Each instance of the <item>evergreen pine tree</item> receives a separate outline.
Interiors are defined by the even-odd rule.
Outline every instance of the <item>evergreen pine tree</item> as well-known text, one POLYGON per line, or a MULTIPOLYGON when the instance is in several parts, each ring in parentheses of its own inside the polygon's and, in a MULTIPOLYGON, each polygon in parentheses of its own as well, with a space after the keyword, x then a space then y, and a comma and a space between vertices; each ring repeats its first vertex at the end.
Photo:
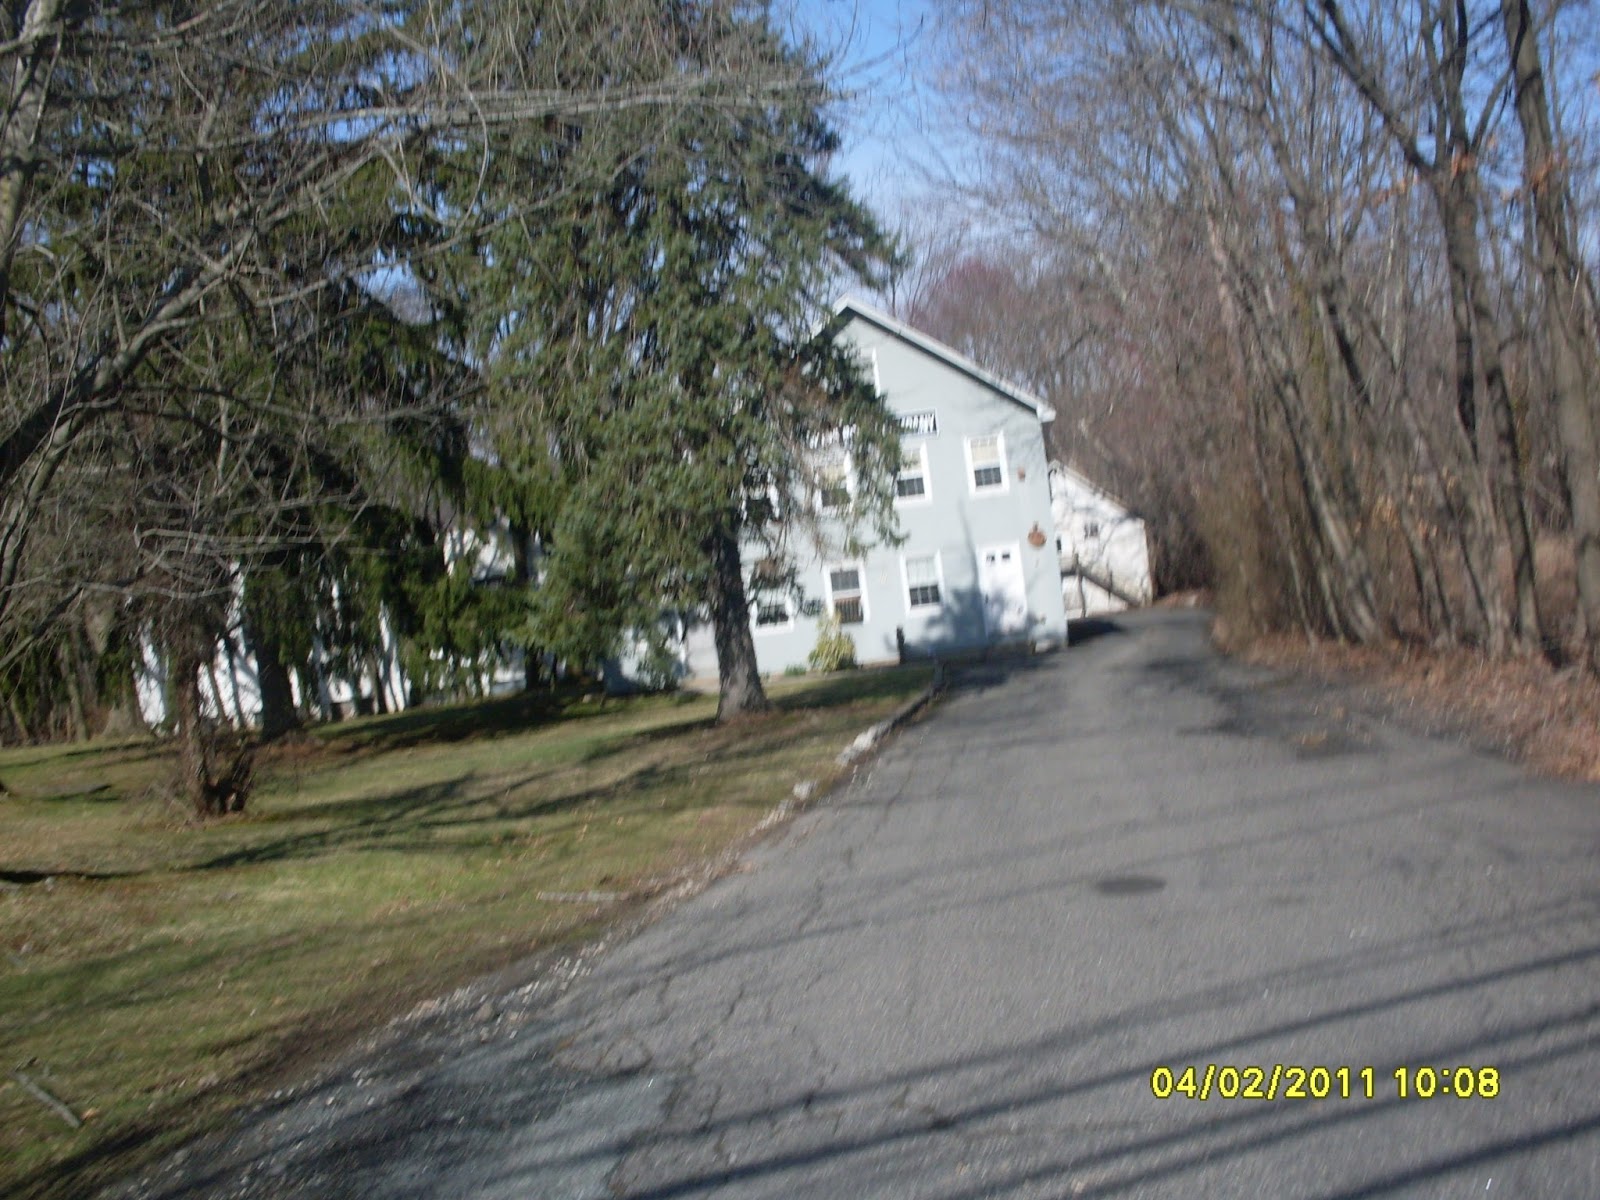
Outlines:
MULTIPOLYGON (((821 112, 827 95, 815 61, 782 39, 753 5, 642 3, 688 71, 720 56, 760 62, 759 76, 793 81, 765 95, 730 95, 725 104, 638 111, 591 124, 571 121, 524 129, 498 143, 487 176, 471 177, 473 193, 495 218, 468 265, 456 263, 448 282, 479 310, 475 355, 485 368, 488 400, 480 420, 494 462, 547 546, 531 622, 545 649, 585 662, 615 652, 623 631, 655 631, 666 609, 706 616, 714 628, 721 680, 721 719, 764 709, 746 602, 745 561, 780 559, 804 519, 818 448, 847 436, 859 480, 852 532, 890 536, 899 438, 854 360, 814 332, 827 295, 846 275, 872 279, 893 260, 893 249, 869 213, 822 172, 838 140, 821 112), (517 220, 518 205, 558 174, 563 191, 534 221, 517 220)), ((630 71, 628 42, 618 38, 572 69, 612 81, 630 71)))

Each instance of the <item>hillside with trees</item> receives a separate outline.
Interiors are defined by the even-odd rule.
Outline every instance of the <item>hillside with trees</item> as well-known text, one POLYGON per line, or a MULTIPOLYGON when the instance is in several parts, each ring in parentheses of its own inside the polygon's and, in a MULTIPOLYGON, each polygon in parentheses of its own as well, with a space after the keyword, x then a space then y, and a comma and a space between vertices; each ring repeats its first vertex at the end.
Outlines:
POLYGON ((970 189, 991 229, 987 244, 945 246, 944 266, 907 296, 912 319, 1042 388, 1061 408, 1059 452, 1084 464, 1151 515, 1164 586, 1212 586, 1234 631, 1288 630, 1362 643, 1397 640, 1600 665, 1600 325, 1596 318, 1596 22, 1590 3, 1211 0, 1179 6, 1123 0, 1071 4, 940 2, 946 96, 981 149, 970 189))

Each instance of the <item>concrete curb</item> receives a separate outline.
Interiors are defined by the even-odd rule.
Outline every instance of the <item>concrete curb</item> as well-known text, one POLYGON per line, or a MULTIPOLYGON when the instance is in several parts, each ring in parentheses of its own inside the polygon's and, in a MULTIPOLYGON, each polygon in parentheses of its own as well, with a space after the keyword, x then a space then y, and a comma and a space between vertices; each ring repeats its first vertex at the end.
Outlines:
POLYGON ((908 721, 929 704, 936 695, 943 689, 945 682, 942 664, 936 663, 933 676, 927 688, 895 712, 862 732, 837 757, 836 762, 841 766, 849 766, 871 750, 888 734, 908 721))
MULTIPOLYGON (((887 717, 864 730, 835 758, 839 767, 849 767, 869 753, 889 734, 909 721, 929 705, 945 688, 947 681, 943 665, 936 662, 933 676, 926 688, 887 717)), ((818 790, 818 780, 803 780, 796 783, 792 790, 792 799, 802 803, 812 798, 818 790)), ((787 810, 787 803, 780 808, 787 810)))

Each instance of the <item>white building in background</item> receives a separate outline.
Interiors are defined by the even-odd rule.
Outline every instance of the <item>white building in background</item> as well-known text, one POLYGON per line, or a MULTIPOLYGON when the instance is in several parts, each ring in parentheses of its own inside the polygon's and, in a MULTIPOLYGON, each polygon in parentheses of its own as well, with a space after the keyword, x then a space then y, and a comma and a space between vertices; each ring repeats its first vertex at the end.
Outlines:
POLYGON ((1154 598, 1147 533, 1144 521, 1117 498, 1071 468, 1053 460, 1049 466, 1051 505, 1060 564, 1062 598, 1069 619, 1119 611, 1147 604, 1154 598))
MULTIPOLYGON (((200 677, 201 710, 206 717, 243 727, 260 721, 261 705, 259 681, 253 657, 243 650, 242 634, 236 610, 230 613, 231 627, 217 648, 217 653, 200 677)), ((168 665, 152 640, 146 638, 140 646, 140 657, 134 668, 134 680, 141 717, 148 726, 157 727, 165 723, 168 715, 168 665)))
MULTIPOLYGON (((381 711, 397 712, 411 706, 413 690, 402 666, 400 644, 386 613, 381 613, 379 646, 353 673, 337 669, 323 653, 319 640, 313 665, 289 667, 290 692, 296 708, 328 720, 381 711)), ((216 654, 200 675, 201 710, 206 717, 244 728, 259 725, 263 707, 255 654, 248 649, 237 594, 228 614, 229 627, 218 643, 216 654)), ((485 533, 468 529, 452 529, 444 536, 443 553, 449 571, 471 570, 474 582, 488 587, 503 582, 514 561, 507 528, 501 522, 485 533)), ((135 685, 142 719, 153 728, 168 721, 168 665, 155 644, 146 638, 135 670, 135 685)), ((520 655, 488 658, 475 668, 481 695, 499 695, 520 690, 525 676, 520 655)))
MULTIPOLYGON (((291 666, 288 671, 292 700, 299 711, 308 709, 325 720, 378 711, 380 707, 392 712, 408 707, 408 685, 400 665, 398 643, 384 615, 378 652, 354 677, 344 676, 319 658, 313 671, 291 666)), ((229 628, 218 644, 215 656, 202 670, 200 678, 201 711, 205 717, 241 728, 259 725, 262 712, 261 690, 255 656, 247 647, 236 605, 229 628)), ((152 640, 145 639, 134 674, 141 717, 152 728, 165 724, 169 715, 168 664, 152 640)))

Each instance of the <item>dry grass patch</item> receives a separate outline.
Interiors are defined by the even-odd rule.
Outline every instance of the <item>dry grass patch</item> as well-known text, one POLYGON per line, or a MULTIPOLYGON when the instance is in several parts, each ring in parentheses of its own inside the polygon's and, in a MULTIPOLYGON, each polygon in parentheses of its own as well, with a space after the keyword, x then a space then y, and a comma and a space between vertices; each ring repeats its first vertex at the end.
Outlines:
POLYGON ((0 1194, 78 1197, 205 1128, 384 1020, 487 972, 594 934, 636 900, 673 884, 749 834, 800 779, 828 777, 836 754, 854 735, 926 686, 927 669, 901 669, 774 684, 778 713, 728 729, 714 726, 715 699, 678 696, 604 701, 513 700, 382 717, 324 729, 264 754, 249 813, 193 828, 159 790, 169 766, 160 744, 34 748, 0 752, 0 900, 0 1194), (60 1097, 85 1123, 75 1131, 10 1072, 60 1097))

